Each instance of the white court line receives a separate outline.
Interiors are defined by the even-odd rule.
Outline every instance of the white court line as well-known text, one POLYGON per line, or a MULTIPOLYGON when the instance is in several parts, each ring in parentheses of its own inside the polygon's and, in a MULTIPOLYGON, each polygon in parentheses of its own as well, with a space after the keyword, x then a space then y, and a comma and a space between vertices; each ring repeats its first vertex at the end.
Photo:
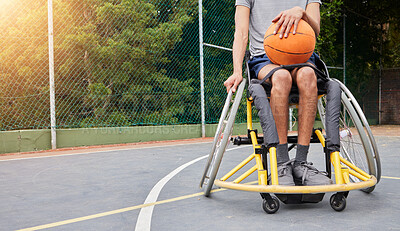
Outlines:
MULTIPOLYGON (((208 157, 210 155, 207 155, 200 157, 180 166, 171 172, 166 176, 163 178, 152 188, 145 201, 144 204, 152 203, 156 202, 160 193, 162 189, 169 180, 171 179, 181 171, 187 167, 199 161, 208 157)), ((142 208, 141 208, 137 221, 135 229, 135 231, 150 231, 152 215, 154 209, 154 205, 146 207, 142 208)), ((229 151, 245 147, 248 147, 246 146, 240 146, 242 147, 237 147, 225 150, 229 151)))
MULTIPOLYGON (((12 161, 23 160, 35 159, 48 158, 58 157, 69 156, 81 155, 88 154, 95 154, 100 153, 109 152, 126 151, 134 149, 141 149, 158 148, 176 146, 187 145, 196 144, 200 144, 211 143, 211 141, 209 142, 204 142, 188 143, 165 145, 154 146, 144 147, 135 147, 123 149, 113 149, 96 151, 92 151, 76 153, 68 154, 64 154, 56 155, 58 154, 52 155, 43 156, 33 157, 26 157, 11 159, 0 160, 0 162, 12 161)), ((25 154, 28 155, 30 154, 25 154)))

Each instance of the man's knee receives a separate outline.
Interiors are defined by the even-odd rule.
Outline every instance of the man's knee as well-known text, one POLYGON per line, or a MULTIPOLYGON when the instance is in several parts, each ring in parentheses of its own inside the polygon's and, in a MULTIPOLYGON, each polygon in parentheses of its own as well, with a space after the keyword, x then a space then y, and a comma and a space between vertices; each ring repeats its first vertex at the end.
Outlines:
POLYGON ((285 70, 286 69, 283 69, 276 71, 273 75, 271 80, 272 84, 272 92, 275 92, 281 94, 285 94, 289 93, 292 85, 292 77, 289 71, 285 70))
POLYGON ((313 92, 317 91, 317 80, 316 75, 313 69, 309 67, 304 67, 300 69, 299 69, 297 73, 296 83, 301 93, 302 92, 313 92))

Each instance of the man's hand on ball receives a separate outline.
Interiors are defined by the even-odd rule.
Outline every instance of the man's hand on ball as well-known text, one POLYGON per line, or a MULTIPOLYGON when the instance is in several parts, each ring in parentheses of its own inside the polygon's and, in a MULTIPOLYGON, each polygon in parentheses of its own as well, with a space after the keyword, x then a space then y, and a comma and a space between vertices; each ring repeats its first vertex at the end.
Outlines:
POLYGON ((295 7, 288 10, 283 11, 276 16, 272 21, 272 22, 277 24, 276 25, 274 33, 275 34, 279 33, 279 38, 287 37, 292 26, 294 26, 293 33, 294 35, 296 32, 299 21, 303 18, 305 12, 302 8, 298 7, 295 7))

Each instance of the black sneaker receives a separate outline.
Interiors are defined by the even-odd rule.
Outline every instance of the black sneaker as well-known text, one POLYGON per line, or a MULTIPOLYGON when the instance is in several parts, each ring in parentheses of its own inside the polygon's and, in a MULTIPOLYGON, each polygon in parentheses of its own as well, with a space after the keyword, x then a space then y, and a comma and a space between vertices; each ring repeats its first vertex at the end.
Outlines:
POLYGON ((303 162, 297 163, 296 161, 293 165, 293 177, 297 179, 301 179, 302 185, 314 186, 319 185, 326 185, 333 184, 332 180, 329 178, 323 173, 318 170, 313 166, 311 162, 303 162))

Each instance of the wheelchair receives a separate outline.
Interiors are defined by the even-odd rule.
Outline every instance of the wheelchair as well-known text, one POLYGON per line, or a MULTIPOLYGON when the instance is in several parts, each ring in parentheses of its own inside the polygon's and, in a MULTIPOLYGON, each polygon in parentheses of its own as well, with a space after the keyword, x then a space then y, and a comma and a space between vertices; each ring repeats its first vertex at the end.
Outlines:
MULTIPOLYGON (((249 54, 247 50, 245 57, 246 73, 235 94, 229 91, 221 114, 212 145, 211 151, 208 158, 199 187, 204 189, 204 195, 208 198, 214 185, 223 188, 261 193, 262 207, 266 213, 272 214, 278 211, 280 202, 287 204, 316 203, 321 201, 326 193, 331 192, 330 205, 336 211, 341 211, 345 209, 347 196, 351 190, 361 190, 367 193, 372 192, 381 177, 381 165, 377 145, 366 118, 352 93, 339 80, 329 77, 328 69, 322 60, 318 60, 316 67, 312 66, 318 77, 318 98, 317 111, 324 128, 314 129, 310 143, 320 143, 325 157, 325 173, 336 183, 329 185, 305 186, 295 181, 296 186, 287 186, 279 185, 278 178, 276 153, 277 137, 275 124, 273 118, 268 121, 268 126, 262 126, 264 135, 259 137, 256 129, 253 129, 252 116, 252 108, 255 104, 253 95, 247 90, 247 136, 231 137, 236 115, 244 93, 245 85, 260 84, 268 95, 271 87, 263 81, 251 79, 248 66, 249 54), (248 144, 253 146, 253 152, 220 179, 216 178, 224 153, 229 142, 235 145, 243 145, 248 144), (256 171, 258 175, 258 182, 241 183, 256 171), (231 180, 240 171, 245 172, 231 180), (335 102, 336 106, 332 106, 330 101, 335 102)), ((296 107, 298 102, 298 93, 293 87, 289 97, 289 107, 296 107)), ((297 144, 297 135, 288 135, 289 151, 297 144)), ((287 69, 299 67, 309 64, 280 66, 287 69)), ((272 76, 274 70, 267 75, 272 76)))

